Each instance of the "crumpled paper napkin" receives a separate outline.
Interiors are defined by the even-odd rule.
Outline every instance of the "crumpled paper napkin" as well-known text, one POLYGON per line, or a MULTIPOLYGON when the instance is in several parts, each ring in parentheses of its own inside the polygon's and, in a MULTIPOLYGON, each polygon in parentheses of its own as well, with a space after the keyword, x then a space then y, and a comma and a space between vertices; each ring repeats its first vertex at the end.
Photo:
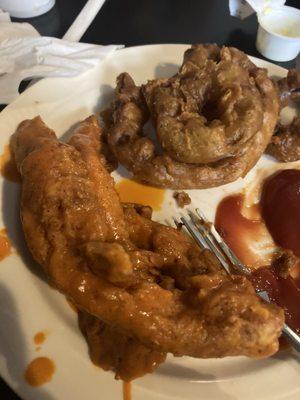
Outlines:
POLYGON ((82 43, 71 42, 51 37, 41 37, 37 31, 28 23, 11 23, 8 13, 3 13, 0 9, 0 104, 7 104, 16 98, 19 94, 18 89, 21 81, 25 79, 48 77, 71 77, 82 73, 100 63, 108 56, 116 50, 123 47, 122 45, 113 45, 105 46, 82 43))
POLYGON ((267 12, 277 7, 280 7, 285 4, 285 0, 229 0, 229 6, 230 14, 241 19, 244 19, 255 12, 259 13, 262 12, 267 12))

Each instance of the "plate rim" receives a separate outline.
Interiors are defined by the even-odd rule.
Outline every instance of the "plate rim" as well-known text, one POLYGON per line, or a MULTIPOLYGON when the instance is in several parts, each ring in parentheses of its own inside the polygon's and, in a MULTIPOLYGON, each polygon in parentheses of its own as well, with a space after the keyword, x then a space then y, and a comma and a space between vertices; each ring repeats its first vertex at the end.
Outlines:
MULTIPOLYGON (((18 103, 21 98, 21 101, 23 97, 28 96, 33 89, 37 90, 41 82, 49 81, 50 83, 54 79, 64 79, 68 80, 68 78, 63 77, 61 78, 44 78, 40 81, 33 85, 27 89, 21 94, 12 102, 3 109, 0 114, 0 119, 4 112, 6 113, 13 109, 16 102, 18 103)), ((188 47, 191 44, 177 43, 163 43, 159 44, 151 44, 132 46, 127 47, 117 50, 113 55, 108 58, 114 57, 114 54, 126 53, 133 50, 152 48, 166 46, 171 46, 175 48, 179 46, 184 46, 188 47)), ((258 62, 263 62, 265 65, 275 67, 283 72, 281 73, 287 73, 287 69, 286 69, 271 62, 256 57, 250 56, 249 57, 254 63, 257 59, 258 62)), ((6 379, 2 377, 2 378, 11 389, 15 392, 23 399, 23 394, 16 390, 10 382, 6 379)), ((106 62, 110 59, 108 59, 103 62, 106 62)))

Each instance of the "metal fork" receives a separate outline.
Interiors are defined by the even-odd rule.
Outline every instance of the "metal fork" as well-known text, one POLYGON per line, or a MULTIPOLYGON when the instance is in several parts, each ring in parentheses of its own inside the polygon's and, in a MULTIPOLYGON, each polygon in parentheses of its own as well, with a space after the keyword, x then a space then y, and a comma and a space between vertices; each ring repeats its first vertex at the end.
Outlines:
MULTIPOLYGON (((202 212, 198 208, 194 212, 188 211, 189 218, 183 217, 185 216, 180 217, 181 223, 174 217, 174 221, 177 227, 182 226, 183 225, 201 248, 209 249, 217 258, 229 276, 231 273, 231 265, 244 275, 251 275, 251 270, 243 264, 225 242, 219 234, 212 223, 208 221, 202 212)), ((291 328, 286 324, 284 324, 282 331, 283 336, 289 341, 296 351, 300 352, 300 336, 291 328)), ((256 290, 257 294, 266 302, 271 302, 267 292, 256 290)))

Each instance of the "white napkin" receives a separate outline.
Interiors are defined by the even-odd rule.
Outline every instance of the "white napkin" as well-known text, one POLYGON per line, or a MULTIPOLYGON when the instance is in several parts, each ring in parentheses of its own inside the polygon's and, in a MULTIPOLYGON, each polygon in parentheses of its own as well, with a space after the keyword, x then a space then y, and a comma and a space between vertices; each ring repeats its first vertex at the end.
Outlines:
POLYGON ((10 18, 9 13, 5 12, 3 12, 0 8, 0 22, 9 22, 10 20, 10 18))
POLYGON ((76 43, 50 37, 41 37, 38 33, 30 24, 24 23, 11 23, 8 15, 0 11, 0 104, 6 104, 15 99, 19 95, 18 90, 20 82, 24 79, 40 77, 66 77, 75 76, 86 71, 101 62, 109 55, 116 50, 124 46, 118 45, 102 46, 83 43, 76 43))
POLYGON ((271 10, 281 6, 285 4, 285 0, 229 0, 229 6, 230 14, 241 19, 244 19, 255 12, 259 13, 264 12, 268 12, 271 10))

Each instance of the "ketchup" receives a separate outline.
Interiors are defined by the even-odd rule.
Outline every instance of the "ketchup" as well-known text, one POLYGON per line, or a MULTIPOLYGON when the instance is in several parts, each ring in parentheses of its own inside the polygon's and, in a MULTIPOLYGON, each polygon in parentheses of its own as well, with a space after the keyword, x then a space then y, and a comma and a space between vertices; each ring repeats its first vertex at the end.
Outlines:
POLYGON ((266 290, 269 295, 271 301, 275 303, 284 309, 286 322, 292 328, 300 335, 300 280, 291 278, 291 277, 284 278, 278 275, 274 268, 266 267, 257 269, 251 276, 250 279, 252 282, 255 289, 262 290, 266 290))
POLYGON ((264 183, 261 198, 261 210, 264 221, 275 242, 283 248, 292 250, 294 254, 300 257, 300 170, 287 169, 276 173, 267 179, 264 183))
MULTIPOLYGON (((266 225, 274 240, 282 248, 291 250, 300 258, 300 170, 287 169, 274 174, 266 180, 263 186, 261 198, 261 213, 266 225)), ((287 323, 300 334, 300 278, 294 279, 291 277, 284 278, 279 276, 273 268, 261 268, 252 275, 254 284, 257 288, 267 290, 271 299, 284 309, 287 323)))
MULTIPOLYGON (((218 206, 215 223, 217 229, 226 242, 242 261, 250 267, 256 267, 251 259, 251 250, 250 241, 260 241, 263 237, 260 233, 261 223, 267 228, 276 244, 285 249, 292 250, 294 254, 300 257, 300 170, 281 170, 272 175, 264 182, 262 191, 259 211, 262 217, 263 221, 247 219, 242 214, 243 194, 225 197, 218 206)), ((250 278, 255 288, 259 290, 266 290, 271 300, 283 308, 285 312, 286 322, 296 331, 300 334, 300 280, 299 276, 295 278, 289 276, 285 278, 279 275, 275 268, 269 266, 269 262, 262 267, 254 270, 250 278)))

